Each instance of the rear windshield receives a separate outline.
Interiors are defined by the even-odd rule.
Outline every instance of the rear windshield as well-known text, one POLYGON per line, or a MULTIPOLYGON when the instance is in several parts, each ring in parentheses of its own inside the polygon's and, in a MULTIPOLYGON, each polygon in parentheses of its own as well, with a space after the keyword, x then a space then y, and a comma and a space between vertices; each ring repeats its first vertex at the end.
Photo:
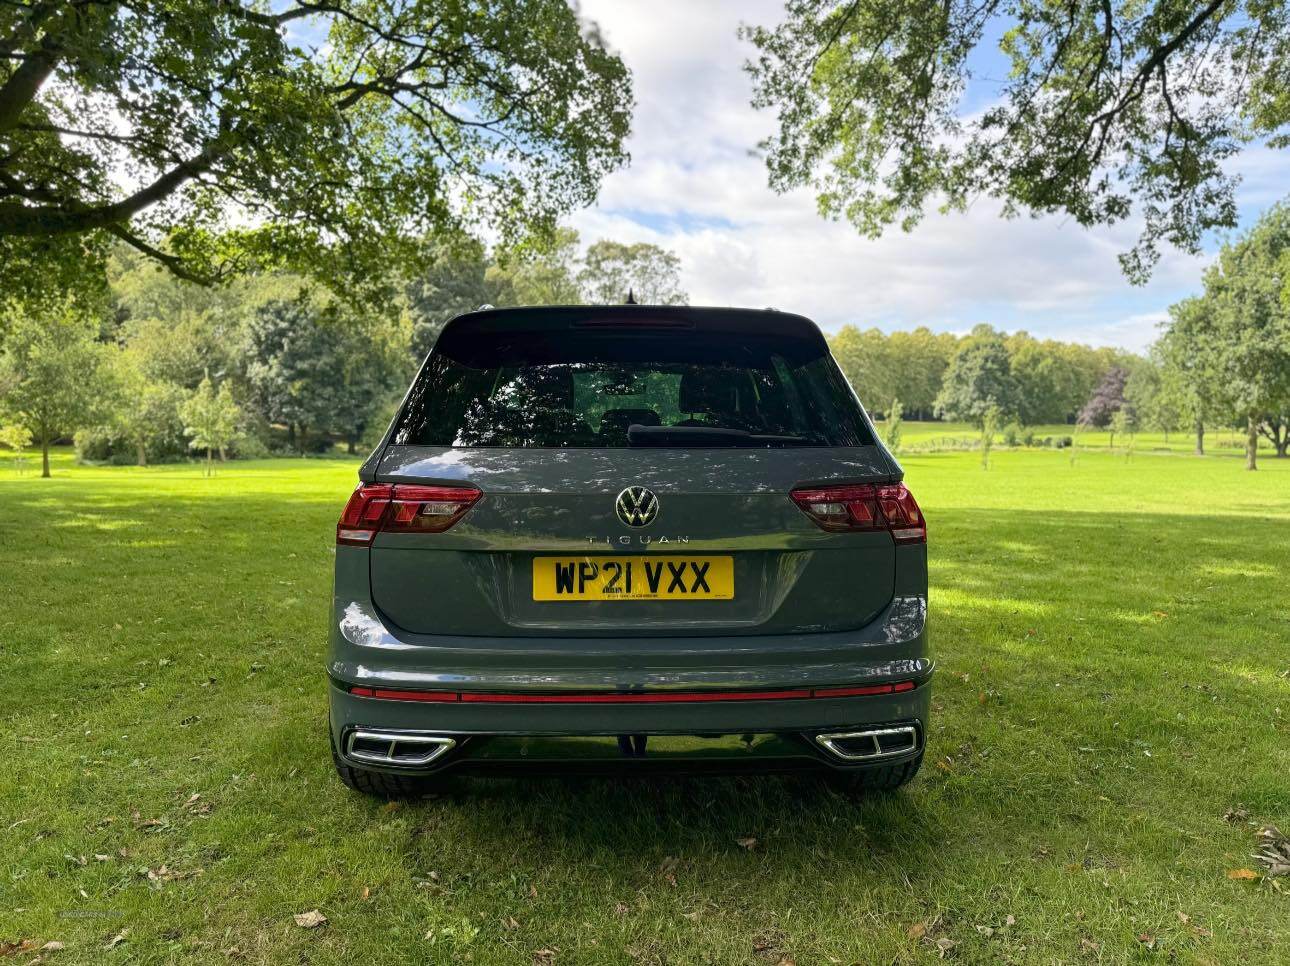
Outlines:
POLYGON ((635 331, 614 329, 505 333, 445 332, 419 375, 396 425, 393 443, 455 447, 528 447, 728 446, 863 446, 874 442, 852 393, 825 348, 816 340, 691 330, 635 331))

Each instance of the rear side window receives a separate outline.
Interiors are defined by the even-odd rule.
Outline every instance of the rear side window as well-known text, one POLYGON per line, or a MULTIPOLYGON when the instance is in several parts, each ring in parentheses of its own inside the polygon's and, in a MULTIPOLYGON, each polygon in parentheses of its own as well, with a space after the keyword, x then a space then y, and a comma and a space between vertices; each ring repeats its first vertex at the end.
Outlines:
POLYGON ((691 330, 644 331, 613 328, 480 334, 447 330, 418 377, 396 426, 393 443, 457 447, 806 446, 869 446, 874 442, 850 389, 825 348, 816 340, 691 330))

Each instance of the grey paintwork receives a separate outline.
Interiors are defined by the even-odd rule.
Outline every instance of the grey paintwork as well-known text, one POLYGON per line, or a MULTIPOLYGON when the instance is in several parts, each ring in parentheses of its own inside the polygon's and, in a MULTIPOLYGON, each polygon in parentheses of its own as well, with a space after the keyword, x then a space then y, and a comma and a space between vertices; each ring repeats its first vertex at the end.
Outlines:
POLYGON ((378 464, 375 479, 386 482, 472 483, 485 495, 460 524, 443 534, 380 534, 371 551, 372 601, 395 627, 409 632, 490 636, 644 636, 666 634, 774 634, 856 629, 870 622, 893 597, 893 542, 886 532, 837 534, 821 531, 787 497, 794 486, 824 482, 888 481, 894 472, 882 449, 638 450, 456 449, 392 446, 378 464), (644 554, 676 552, 735 556, 735 600, 578 603, 532 601, 532 557, 547 554, 644 554), (614 513, 614 496, 627 484, 646 485, 658 495, 660 510, 650 526, 636 530, 623 526, 614 513))

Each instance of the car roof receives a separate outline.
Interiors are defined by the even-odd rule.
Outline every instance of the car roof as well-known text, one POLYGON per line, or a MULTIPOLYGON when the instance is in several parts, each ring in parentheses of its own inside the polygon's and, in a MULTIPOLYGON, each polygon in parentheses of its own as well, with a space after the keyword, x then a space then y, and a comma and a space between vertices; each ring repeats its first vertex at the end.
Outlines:
POLYGON ((753 309, 730 307, 620 304, 616 305, 559 305, 530 307, 488 308, 456 316, 445 325, 443 334, 477 334, 606 328, 683 329, 763 335, 776 335, 824 342, 824 337, 815 322, 801 315, 770 309, 753 309))

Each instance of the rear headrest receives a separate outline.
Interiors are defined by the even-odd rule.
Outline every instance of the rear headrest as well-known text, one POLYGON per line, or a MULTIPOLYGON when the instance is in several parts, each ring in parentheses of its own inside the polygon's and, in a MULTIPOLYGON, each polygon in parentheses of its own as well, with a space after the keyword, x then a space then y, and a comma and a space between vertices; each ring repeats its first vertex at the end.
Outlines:
POLYGON ((659 426, 661 422, 660 418, 654 410, 648 409, 611 409, 604 413, 601 419, 599 433, 605 436, 624 437, 629 426, 635 424, 646 426, 659 426))
POLYGON ((733 413, 737 410, 737 391, 733 373, 717 368, 704 368, 685 373, 681 380, 679 390, 679 409, 683 412, 733 413))

